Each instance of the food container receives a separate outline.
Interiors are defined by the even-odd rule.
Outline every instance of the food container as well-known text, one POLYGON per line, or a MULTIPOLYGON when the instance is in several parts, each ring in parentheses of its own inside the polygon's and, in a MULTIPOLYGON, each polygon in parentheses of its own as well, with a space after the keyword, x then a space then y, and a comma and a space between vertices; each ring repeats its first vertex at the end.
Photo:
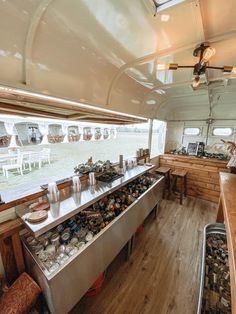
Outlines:
POLYGON ((225 225, 217 223, 215 224, 209 224, 205 226, 203 236, 202 259, 200 277, 200 288, 198 305, 197 314, 206 313, 218 313, 225 314, 231 313, 230 306, 230 293, 229 270, 227 251, 225 225))
POLYGON ((52 259, 55 255, 56 251, 56 247, 54 245, 50 244, 45 248, 47 249, 45 249, 49 257, 50 256, 52 259))
POLYGON ((54 233, 51 237, 50 239, 51 243, 52 244, 56 247, 58 247, 60 244, 60 237, 59 233, 54 233))

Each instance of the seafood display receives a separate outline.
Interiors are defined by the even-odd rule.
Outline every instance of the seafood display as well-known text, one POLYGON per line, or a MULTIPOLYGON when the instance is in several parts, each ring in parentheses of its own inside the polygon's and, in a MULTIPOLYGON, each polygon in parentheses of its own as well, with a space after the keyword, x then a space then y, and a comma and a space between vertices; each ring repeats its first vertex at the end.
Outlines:
POLYGON ((73 217, 37 238, 32 237, 29 233, 25 235, 25 241, 32 252, 37 256, 42 268, 49 273, 53 273, 71 257, 80 251, 86 244, 88 242, 114 219, 124 211, 138 198, 151 187, 150 186, 156 182, 155 178, 143 175, 116 191, 94 203, 92 207, 86 208, 73 217))
POLYGON ((112 164, 109 160, 105 161, 105 162, 100 160, 94 163, 93 164, 92 157, 88 159, 89 160, 85 163, 82 163, 78 165, 74 168, 74 172, 77 174, 88 174, 91 172, 101 172, 110 171, 114 171, 114 168, 112 164))
POLYGON ((206 250, 205 273, 204 289, 202 306, 201 313, 206 314, 231 314, 231 301, 230 282, 230 278, 228 256, 227 244, 226 239, 226 235, 217 233, 212 233, 207 235, 206 242, 206 250))
POLYGON ((121 178, 123 175, 124 174, 120 174, 115 171, 111 170, 112 171, 107 171, 96 177, 97 180, 100 181, 108 183, 112 182, 117 179, 121 178))

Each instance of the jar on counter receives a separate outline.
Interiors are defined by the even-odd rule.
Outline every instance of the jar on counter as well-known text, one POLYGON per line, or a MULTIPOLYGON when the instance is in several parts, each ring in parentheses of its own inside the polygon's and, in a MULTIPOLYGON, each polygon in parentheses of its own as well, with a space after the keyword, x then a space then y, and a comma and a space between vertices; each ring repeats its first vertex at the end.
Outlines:
POLYGON ((88 232, 85 238, 85 239, 87 242, 91 241, 93 237, 93 233, 92 232, 88 232))
POLYGON ((56 252, 56 248, 53 244, 49 244, 46 248, 47 249, 45 249, 49 257, 52 258, 55 256, 56 252))
POLYGON ((62 232, 61 237, 61 244, 68 244, 71 234, 70 236, 70 230, 71 229, 67 228, 62 232))
POLYGON ((58 233, 60 233, 64 230, 64 226, 61 224, 57 226, 56 229, 58 233))
POLYGON ((55 246, 56 247, 58 247, 60 244, 60 234, 59 233, 55 233, 53 234, 52 235, 50 239, 51 243, 51 244, 55 246))

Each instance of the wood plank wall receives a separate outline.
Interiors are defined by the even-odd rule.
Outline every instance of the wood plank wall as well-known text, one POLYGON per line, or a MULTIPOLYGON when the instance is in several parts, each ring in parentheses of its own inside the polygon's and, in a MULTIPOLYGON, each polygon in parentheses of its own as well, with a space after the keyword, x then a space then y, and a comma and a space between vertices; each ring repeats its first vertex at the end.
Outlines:
POLYGON ((23 227, 22 223, 19 218, 14 220, 11 220, 0 224, 0 252, 2 259, 6 280, 8 284, 12 284, 17 277, 25 270, 25 266, 22 248, 20 239, 19 232, 23 227))
POLYGON ((170 167, 172 171, 176 169, 183 169, 187 171, 187 195, 196 197, 218 203, 220 194, 219 172, 229 172, 229 170, 226 166, 228 162, 220 160, 214 159, 206 159, 194 157, 166 154, 160 156, 160 166, 165 166, 170 167))

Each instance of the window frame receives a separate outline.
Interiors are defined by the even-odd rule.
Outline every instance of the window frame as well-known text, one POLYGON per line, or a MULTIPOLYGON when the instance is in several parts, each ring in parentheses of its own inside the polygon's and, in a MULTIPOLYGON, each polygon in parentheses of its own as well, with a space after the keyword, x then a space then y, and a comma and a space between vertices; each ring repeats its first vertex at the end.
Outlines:
POLYGON ((183 136, 194 137, 201 136, 202 130, 202 128, 198 127, 184 127, 183 132, 183 136), (187 129, 198 129, 199 130, 198 134, 186 134, 185 131, 187 129))
POLYGON ((230 137, 234 134, 235 130, 235 128, 233 127, 228 126, 230 127, 228 127, 220 126, 216 126, 212 128, 212 132, 211 133, 213 134, 210 134, 214 137, 230 137), (226 135, 224 134, 214 134, 214 131, 217 129, 229 129, 231 130, 231 134, 226 135))

